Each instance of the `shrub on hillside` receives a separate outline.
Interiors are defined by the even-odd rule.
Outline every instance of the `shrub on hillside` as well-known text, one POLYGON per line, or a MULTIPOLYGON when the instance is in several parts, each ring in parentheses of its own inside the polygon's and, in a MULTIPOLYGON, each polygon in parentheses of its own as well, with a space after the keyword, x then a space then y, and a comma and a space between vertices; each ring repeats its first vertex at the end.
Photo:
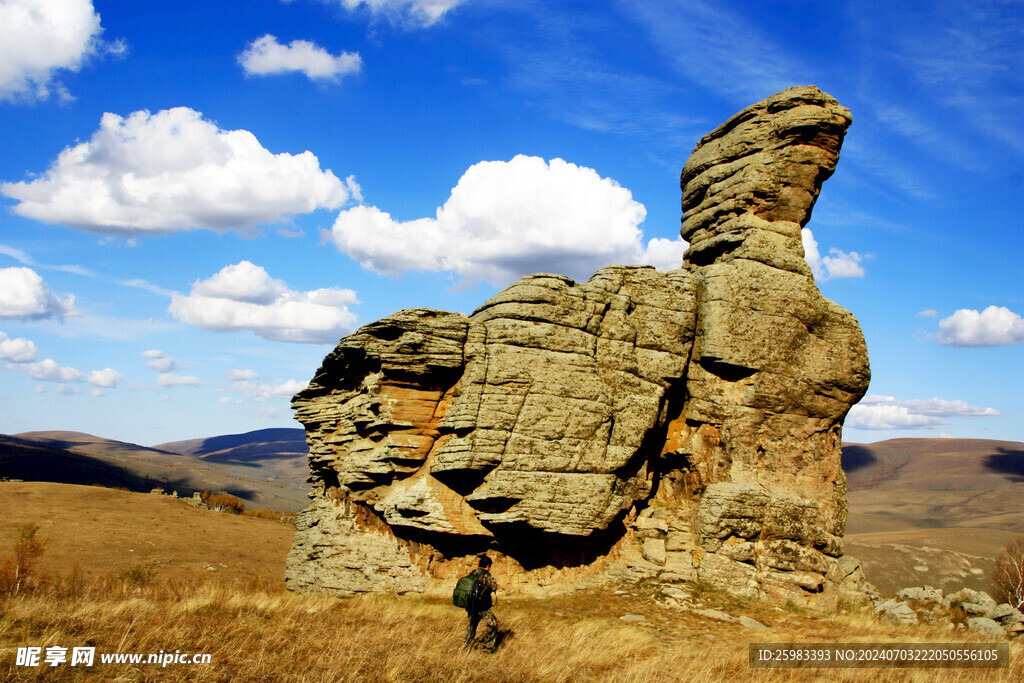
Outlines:
POLYGON ((34 566, 35 560, 47 549, 46 540, 37 537, 39 526, 35 523, 20 528, 15 542, 12 547, 14 556, 6 556, 0 566, 0 594, 7 595, 12 595, 28 591, 35 587, 34 566))
POLYGON ((1018 609, 1024 609, 1024 536, 1019 536, 1008 544, 1004 551, 996 558, 993 576, 1001 594, 1002 599, 1018 609))
POLYGON ((245 507, 244 502, 238 498, 224 492, 216 493, 212 493, 209 491, 202 491, 201 498, 208 508, 216 511, 227 512, 234 514, 243 514, 245 507))
POLYGON ((265 519, 277 521, 283 524, 295 524, 296 518, 295 513, 269 509, 254 509, 243 511, 243 515, 261 519, 265 519))

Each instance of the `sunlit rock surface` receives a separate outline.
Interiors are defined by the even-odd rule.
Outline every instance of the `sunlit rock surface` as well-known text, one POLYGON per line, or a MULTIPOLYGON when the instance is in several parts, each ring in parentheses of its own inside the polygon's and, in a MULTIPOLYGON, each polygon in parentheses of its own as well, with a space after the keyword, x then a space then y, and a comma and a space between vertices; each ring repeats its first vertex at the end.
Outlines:
POLYGON ((835 169, 850 113, 815 87, 788 89, 744 110, 701 140, 682 172, 683 237, 691 243, 681 269, 663 274, 649 267, 607 266, 585 283, 550 274, 531 275, 503 290, 470 316, 425 309, 403 310, 343 338, 293 405, 308 434, 312 487, 310 507, 301 515, 286 575, 288 587, 346 594, 365 591, 441 592, 486 549, 495 560, 494 573, 503 587, 526 593, 559 592, 597 583, 656 575, 667 581, 703 580, 740 593, 825 605, 838 594, 846 506, 840 447, 842 419, 868 388, 867 349, 854 316, 820 295, 804 258, 800 235, 823 183, 835 169))

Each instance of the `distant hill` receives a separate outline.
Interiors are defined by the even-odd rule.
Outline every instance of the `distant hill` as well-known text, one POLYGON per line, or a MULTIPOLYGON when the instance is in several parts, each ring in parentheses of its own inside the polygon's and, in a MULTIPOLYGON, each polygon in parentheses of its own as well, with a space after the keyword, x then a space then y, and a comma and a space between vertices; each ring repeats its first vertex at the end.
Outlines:
POLYGON ((909 586, 931 585, 951 591, 964 586, 993 592, 991 573, 994 557, 1016 536, 1024 533, 1024 443, 975 439, 896 439, 870 444, 847 444, 843 446, 843 467, 847 474, 849 512, 845 544, 846 552, 859 558, 869 579, 885 593, 909 586))
POLYGON ((309 451, 306 445, 306 433, 304 429, 284 428, 260 429, 242 434, 229 434, 222 436, 213 436, 161 443, 152 447, 159 450, 197 458, 205 462, 259 469, 265 478, 284 484, 297 486, 302 491, 302 505, 305 505, 306 479, 309 475, 308 457, 309 451))
POLYGON ((859 533, 939 527, 972 527, 1024 532, 1024 442, 974 439, 919 439, 889 440, 868 445, 850 444, 843 446, 843 467, 847 474, 847 488, 851 512, 848 533, 859 533))
POLYGON ((245 462, 241 460, 207 458, 103 438, 79 432, 48 431, 21 433, 5 439, 8 443, 0 442, 0 453, 5 453, 0 476, 20 479, 66 483, 94 483, 81 480, 82 458, 87 458, 86 463, 97 468, 100 464, 138 480, 125 479, 129 483, 116 485, 138 491, 147 491, 155 486, 176 490, 181 496, 204 490, 225 491, 246 501, 248 507, 268 508, 292 511, 302 510, 306 503, 305 464, 304 457, 256 459, 245 462), (33 463, 35 456, 24 449, 28 446, 48 449, 48 466, 44 469, 33 463), (22 477, 14 472, 30 473, 22 477), (65 451, 63 459, 56 456, 65 451))
POLYGON ((305 430, 298 428, 270 428, 245 433, 201 438, 160 444, 152 447, 159 450, 196 457, 208 462, 239 465, 258 468, 282 482, 289 482, 305 489, 305 481, 308 475, 308 449, 305 439, 305 430))
POLYGON ((42 481, 114 488, 125 488, 132 491, 148 491, 161 483, 156 480, 141 476, 127 468, 113 465, 101 459, 32 441, 8 436, 0 436, 0 477, 30 481, 42 481))
POLYGON ((250 459, 265 459, 268 455, 293 456, 300 455, 304 457, 308 454, 304 430, 300 428, 269 428, 237 434, 217 436, 165 443, 156 445, 151 448, 182 454, 194 455, 202 457, 218 455, 218 459, 231 459, 243 461, 250 459))

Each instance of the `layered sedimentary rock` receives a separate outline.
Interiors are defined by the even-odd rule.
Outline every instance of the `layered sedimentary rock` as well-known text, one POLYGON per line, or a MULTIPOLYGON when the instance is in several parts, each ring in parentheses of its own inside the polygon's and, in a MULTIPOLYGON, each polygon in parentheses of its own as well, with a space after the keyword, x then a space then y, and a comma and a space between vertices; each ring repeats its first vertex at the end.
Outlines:
POLYGON ((701 579, 747 595, 776 595, 813 604, 829 601, 844 574, 839 565, 847 507, 840 449, 841 420, 868 387, 866 346, 854 316, 821 296, 803 257, 800 233, 823 183, 835 169, 850 113, 821 90, 792 88, 745 109, 700 141, 683 170, 683 236, 691 243, 681 269, 666 273, 639 266, 608 266, 583 283, 549 273, 526 277, 495 296, 470 316, 425 309, 402 310, 343 339, 292 404, 307 431, 313 487, 310 507, 301 515, 286 578, 291 588, 343 593, 370 591, 426 592, 450 590, 450 578, 474 562, 476 552, 490 551, 499 583, 524 592, 567 590, 592 583, 657 574, 668 580, 701 579))

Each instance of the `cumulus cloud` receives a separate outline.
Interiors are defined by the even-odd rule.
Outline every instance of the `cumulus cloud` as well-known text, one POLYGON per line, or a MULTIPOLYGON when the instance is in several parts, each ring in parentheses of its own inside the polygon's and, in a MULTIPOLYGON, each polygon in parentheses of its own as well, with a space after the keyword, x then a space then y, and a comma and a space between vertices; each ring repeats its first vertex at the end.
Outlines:
POLYGON ((103 368, 105 369, 92 371, 87 375, 86 380, 88 383, 96 387, 111 388, 115 387, 126 379, 125 375, 109 367, 103 368))
MULTIPOLYGON (((254 402, 266 402, 272 399, 290 398, 307 387, 309 383, 308 381, 288 380, 280 383, 261 383, 249 381, 242 381, 234 382, 227 390, 233 393, 238 393, 250 398, 254 402)), ((232 402, 231 400, 225 401, 220 402, 232 402)))
POLYGON ((139 354, 143 357, 151 359, 145 363, 147 367, 159 373, 168 373, 176 368, 176 362, 174 358, 163 351, 156 349, 150 349, 139 354))
POLYGON ((861 264, 864 259, 862 255, 855 252, 846 253, 834 247, 830 248, 828 256, 822 257, 819 250, 819 246, 810 229, 802 228, 802 241, 805 253, 805 259, 810 267, 815 278, 822 281, 832 279, 859 277, 864 277, 865 272, 861 264))
POLYGON ((62 85, 53 80, 59 70, 77 71, 91 54, 95 53, 100 45, 99 36, 102 31, 100 17, 95 11, 90 0, 3 0, 0 4, 0 100, 24 100, 45 99, 55 92, 65 98, 70 97, 62 85))
POLYGON ((358 206, 341 212, 325 238, 370 270, 387 276, 413 270, 453 273, 470 285, 483 280, 499 286, 525 274, 543 271, 566 273, 580 279, 587 279, 596 269, 611 263, 636 264, 648 259, 677 269, 676 254, 681 255, 685 242, 656 239, 645 250, 639 225, 647 215, 645 207, 633 199, 630 191, 609 178, 602 178, 595 170, 558 159, 550 160, 520 155, 509 161, 482 161, 468 168, 434 217, 400 222, 375 206, 358 206))
POLYGON ((206 280, 196 281, 188 295, 174 294, 168 311, 178 320, 210 331, 250 331, 263 338, 273 341, 305 343, 332 343, 355 326, 356 317, 347 307, 358 302, 355 292, 347 289, 329 288, 302 292, 290 289, 283 281, 272 278, 263 268, 248 261, 226 267, 206 280))
POLYGON ((933 309, 926 309, 917 313, 914 317, 938 317, 938 312, 933 309))
POLYGON ((249 369, 234 369, 225 372, 225 378, 229 381, 238 381, 255 380, 260 377, 256 371, 249 369))
POLYGON ((998 307, 993 305, 980 312, 976 310, 964 309, 957 310, 953 315, 938 322, 940 329, 938 340, 940 344, 961 347, 987 347, 1020 344, 1024 344, 1024 318, 1005 307, 998 307))
POLYGON ((198 228, 212 230, 245 229, 282 220, 285 216, 341 207, 358 188, 351 176, 343 183, 329 170, 321 170, 317 157, 308 151, 296 155, 270 153, 249 130, 223 130, 190 108, 180 107, 157 112, 137 111, 125 118, 108 112, 102 116, 99 130, 89 140, 64 149, 46 173, 32 181, 0 184, 0 192, 20 201, 12 210, 21 215, 52 224, 63 224, 94 233, 129 237, 198 228))
POLYGON ((296 72, 302 73, 311 80, 334 81, 345 75, 359 73, 362 67, 362 59, 358 53, 343 52, 337 56, 331 55, 328 51, 312 42, 297 39, 286 45, 279 44, 276 37, 268 33, 262 37, 252 41, 238 59, 247 75, 269 75, 296 72))
POLYGON ((157 381, 158 386, 167 388, 168 387, 184 386, 185 387, 197 387, 202 385, 203 381, 197 377, 189 375, 180 375, 168 372, 162 373, 158 376, 157 381))
POLYGON ((946 400, 937 398, 923 399, 899 400, 892 396, 878 395, 868 395, 852 408, 845 422, 846 427, 869 430, 894 430, 926 428, 950 424, 946 418, 999 416, 1000 412, 990 407, 972 406, 963 400, 946 400))
POLYGON ((673 240, 661 238, 653 238, 648 243, 640 259, 641 263, 652 265, 660 271, 668 271, 682 268, 683 255, 690 244, 680 237, 673 240))
POLYGON ((365 6, 374 16, 382 16, 394 23, 412 26, 431 26, 441 19, 444 14, 464 1, 462 0, 340 0, 340 4, 347 9, 355 10, 365 6))
POLYGON ((47 358, 41 361, 34 362, 14 367, 27 371, 30 377, 35 380, 62 383, 83 381, 85 377, 84 373, 76 369, 64 366, 60 366, 52 359, 47 358))
POLYGON ((7 334, 0 332, 0 360, 5 360, 17 363, 25 363, 34 361, 38 353, 37 348, 31 340, 24 338, 9 338, 7 334))
POLYGON ((69 294, 64 300, 54 295, 41 276, 30 268, 23 267, 0 268, 0 318, 23 320, 36 320, 48 318, 60 318, 79 315, 75 305, 75 297, 69 294))

